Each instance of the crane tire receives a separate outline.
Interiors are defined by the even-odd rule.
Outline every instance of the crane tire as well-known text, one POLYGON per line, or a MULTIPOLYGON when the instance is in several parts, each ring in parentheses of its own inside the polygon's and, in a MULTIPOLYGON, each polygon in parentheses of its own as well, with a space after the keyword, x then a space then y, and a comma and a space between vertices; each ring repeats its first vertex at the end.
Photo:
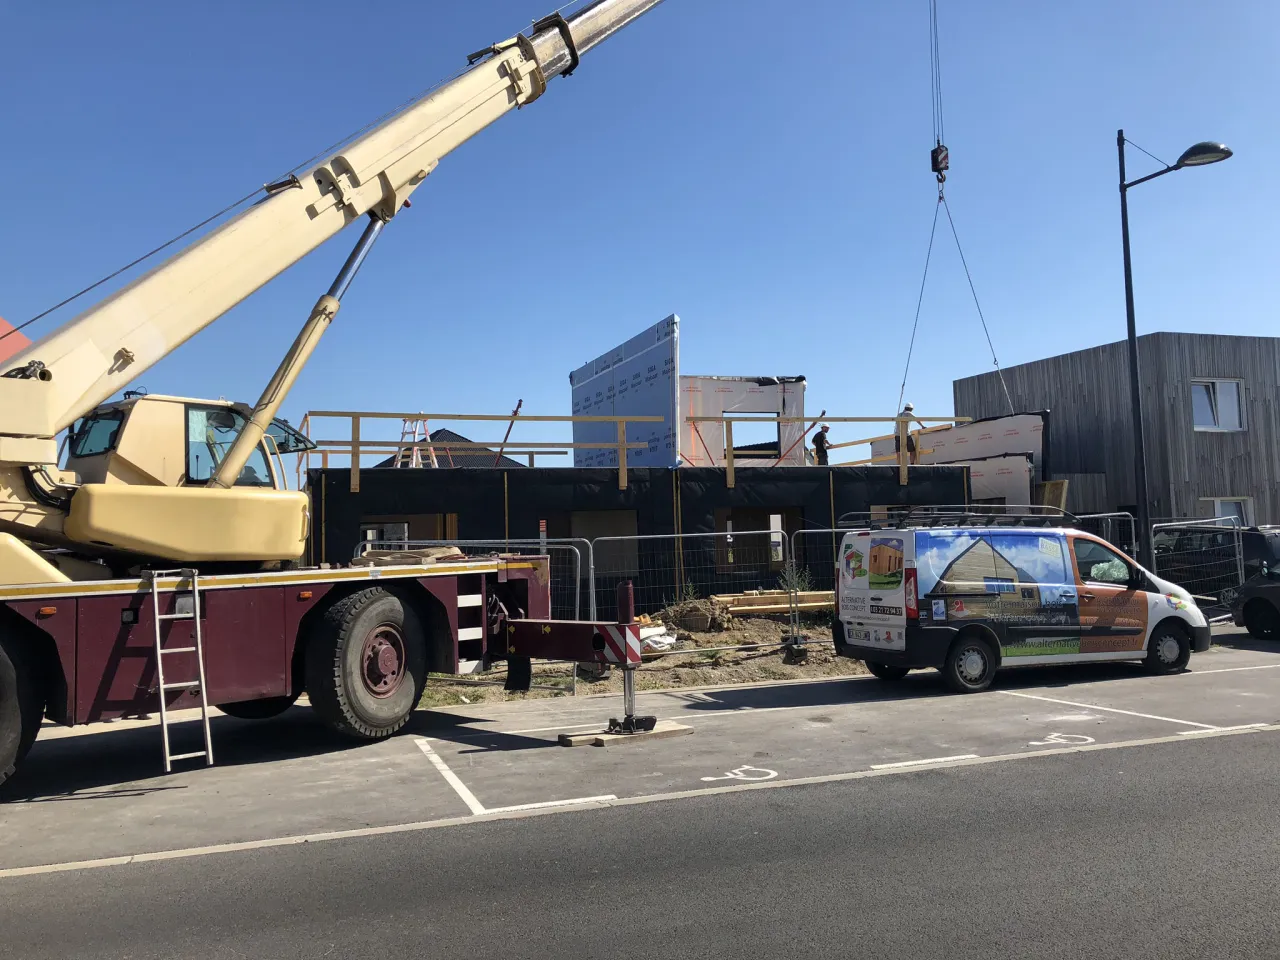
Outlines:
POLYGON ((394 734, 407 723, 425 688, 427 661, 427 641, 421 621, 410 603, 381 587, 369 587, 345 597, 328 609, 316 626, 306 648, 306 689, 313 709, 332 729, 360 740, 379 740, 394 734))
POLYGON ((21 641, 0 635, 0 784, 12 776, 34 743, 40 727, 45 701, 37 660, 32 653, 21 641))

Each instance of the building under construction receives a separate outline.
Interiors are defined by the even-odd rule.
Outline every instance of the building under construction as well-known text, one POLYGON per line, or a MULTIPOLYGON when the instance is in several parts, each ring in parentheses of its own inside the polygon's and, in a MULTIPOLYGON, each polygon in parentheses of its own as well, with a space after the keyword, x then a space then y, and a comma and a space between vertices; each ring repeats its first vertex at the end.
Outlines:
POLYGON ((517 467, 436 469, 362 469, 357 491, 352 489, 350 468, 311 469, 307 477, 315 512, 311 550, 313 563, 347 561, 362 541, 457 539, 490 541, 656 535, 781 529, 788 537, 797 530, 834 528, 843 514, 865 514, 894 504, 963 504, 968 498, 967 467, 948 465, 911 467, 905 486, 894 466, 865 465, 824 467, 738 468, 733 487, 726 483, 726 469, 707 467, 643 468, 628 470, 626 487, 619 487, 617 469, 517 467))

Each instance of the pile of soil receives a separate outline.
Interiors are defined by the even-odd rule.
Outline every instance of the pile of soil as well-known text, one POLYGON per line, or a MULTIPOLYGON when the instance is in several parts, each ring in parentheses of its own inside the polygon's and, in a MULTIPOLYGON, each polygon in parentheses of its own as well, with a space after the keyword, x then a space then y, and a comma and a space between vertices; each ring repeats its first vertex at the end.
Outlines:
POLYGON ((693 634, 729 630, 733 623, 733 619, 727 607, 707 599, 684 600, 670 605, 654 617, 678 633, 693 634))
MULTIPOLYGON (((730 617, 722 610, 715 613, 718 626, 696 631, 676 628, 681 641, 672 652, 656 658, 648 655, 636 674, 637 689, 645 690, 860 675, 868 672, 861 661, 836 656, 830 638, 830 617, 814 617, 803 622, 803 631, 808 640, 806 661, 794 664, 785 662, 783 649, 775 645, 753 650, 752 644, 780 644, 789 628, 785 617, 730 617)), ((570 664, 534 664, 534 683, 545 687, 524 693, 506 693, 501 685, 506 673, 498 667, 484 678, 493 684, 458 683, 455 678, 432 676, 421 707, 566 696, 572 692, 572 672, 570 664)), ((604 679, 577 679, 578 695, 622 692, 622 672, 615 668, 604 679)), ((670 625, 685 608, 712 615, 710 601, 690 601, 674 604, 656 618, 670 625)))

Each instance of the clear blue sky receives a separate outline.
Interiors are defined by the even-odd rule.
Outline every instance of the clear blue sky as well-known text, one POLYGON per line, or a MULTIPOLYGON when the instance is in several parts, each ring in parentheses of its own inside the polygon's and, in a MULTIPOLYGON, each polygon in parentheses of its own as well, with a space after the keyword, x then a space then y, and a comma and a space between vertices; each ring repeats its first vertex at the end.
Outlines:
MULTIPOLYGON (((529 413, 569 413, 568 371, 673 311, 682 315, 682 370, 693 374, 806 374, 810 409, 848 416, 894 413, 933 207, 926 0, 815 0, 793 8, 762 0, 670 0, 586 58, 576 75, 447 157, 382 239, 284 410, 294 421, 310 408, 507 412, 521 396, 529 413)), ((1116 181, 1115 129, 1170 162, 1194 140, 1221 139, 1237 152, 1227 164, 1174 174, 1133 191, 1131 209, 1139 329, 1277 334, 1276 105, 1280 5, 1271 2, 939 0, 945 117, 953 168, 947 192, 1003 366, 1123 337, 1124 314, 1116 181)), ((0 31, 8 40, 0 69, 0 132, 7 190, 0 225, 0 315, 18 323, 181 230, 460 67, 466 54, 548 12, 538 0, 470 0, 464 3, 382 2, 24 3, 0 1, 0 31)), ((150 391, 253 400, 357 237, 350 231, 299 264, 139 379, 150 391)), ((992 367, 954 248, 939 235, 907 395, 922 415, 951 413, 951 381, 992 367)), ((1157 167, 1131 150, 1131 177, 1157 167)))

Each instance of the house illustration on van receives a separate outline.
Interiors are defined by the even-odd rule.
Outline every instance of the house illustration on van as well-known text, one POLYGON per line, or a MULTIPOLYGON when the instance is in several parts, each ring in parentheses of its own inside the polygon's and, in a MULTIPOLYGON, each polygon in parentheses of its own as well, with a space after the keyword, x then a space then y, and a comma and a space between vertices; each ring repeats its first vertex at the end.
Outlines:
POLYGON ((903 567, 903 551, 900 539, 892 540, 874 540, 869 552, 869 569, 872 574, 883 576, 890 575, 901 571, 903 567))
POLYGON ((897 589, 903 582, 904 554, 902 537, 893 538, 873 538, 868 552, 869 586, 873 589, 897 589))
POLYGON ((983 593, 1002 596, 1004 602, 1015 601, 1030 608, 1038 608, 1041 602, 1041 588, 1035 577, 1010 561, 985 538, 974 539, 969 547, 951 561, 940 576, 933 592, 941 594, 966 594, 983 593))

